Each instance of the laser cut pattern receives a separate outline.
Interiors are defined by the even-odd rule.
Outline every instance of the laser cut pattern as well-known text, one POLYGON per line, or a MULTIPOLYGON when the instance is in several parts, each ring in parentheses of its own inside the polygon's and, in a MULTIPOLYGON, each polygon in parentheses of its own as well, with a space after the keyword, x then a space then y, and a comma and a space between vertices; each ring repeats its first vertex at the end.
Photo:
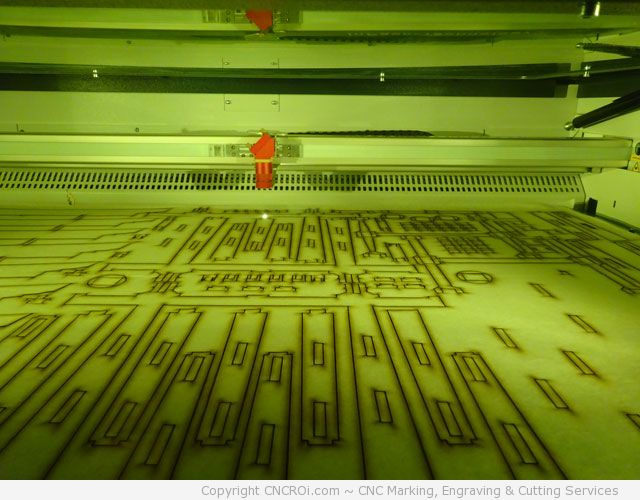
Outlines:
POLYGON ((640 478, 636 457, 640 454, 637 315, 640 286, 640 240, 567 211, 493 212, 472 211, 372 212, 345 211, 259 212, 198 207, 192 210, 0 210, 0 478, 278 479, 283 478, 640 478))

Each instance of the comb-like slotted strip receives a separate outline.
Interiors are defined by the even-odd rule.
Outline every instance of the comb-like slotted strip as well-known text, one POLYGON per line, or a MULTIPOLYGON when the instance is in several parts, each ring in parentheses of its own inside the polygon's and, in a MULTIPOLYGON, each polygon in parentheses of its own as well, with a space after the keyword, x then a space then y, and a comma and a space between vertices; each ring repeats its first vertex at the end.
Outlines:
MULTIPOLYGON (((274 191, 338 191, 393 192, 466 193, 520 194, 535 193, 577 193, 581 191, 578 174, 531 175, 483 174, 366 173, 345 173, 327 174, 299 172, 283 172, 274 174, 274 191)), ((200 190, 204 191, 223 190, 255 190, 255 174, 250 171, 197 172, 173 171, 152 172, 64 169, 51 170, 11 168, 0 170, 0 190, 28 189, 92 191, 153 190, 200 190)))

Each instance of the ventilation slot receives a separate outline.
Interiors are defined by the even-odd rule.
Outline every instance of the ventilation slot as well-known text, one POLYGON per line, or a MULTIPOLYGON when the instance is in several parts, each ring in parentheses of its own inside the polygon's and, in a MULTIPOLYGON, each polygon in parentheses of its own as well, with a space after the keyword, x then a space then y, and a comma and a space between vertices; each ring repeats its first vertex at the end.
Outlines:
MULTIPOLYGON (((281 172, 274 175, 274 191, 326 191, 454 193, 530 194, 543 193, 580 193, 582 189, 578 174, 523 175, 502 175, 415 173, 331 173, 281 172)), ((5 169, 0 172, 0 190, 17 190, 114 191, 217 191, 255 191, 255 173, 244 171, 188 172, 184 171, 133 171, 52 169, 44 170, 26 169, 5 169)))

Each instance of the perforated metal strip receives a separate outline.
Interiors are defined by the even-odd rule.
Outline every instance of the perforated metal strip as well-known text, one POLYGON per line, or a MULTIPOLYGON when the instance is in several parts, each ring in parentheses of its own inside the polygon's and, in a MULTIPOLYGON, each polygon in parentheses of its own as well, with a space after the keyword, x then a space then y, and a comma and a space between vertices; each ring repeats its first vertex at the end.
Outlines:
MULTIPOLYGON (((519 175, 496 174, 380 173, 336 173, 280 172, 275 174, 274 191, 350 191, 373 192, 389 191, 402 192, 478 193, 582 193, 582 185, 578 174, 547 174, 519 175)), ((220 190, 255 190, 255 173, 245 171, 217 171, 213 172, 113 170, 6 168, 0 171, 0 190, 62 190, 105 191, 158 190, 188 191, 193 190, 209 191, 220 190)))

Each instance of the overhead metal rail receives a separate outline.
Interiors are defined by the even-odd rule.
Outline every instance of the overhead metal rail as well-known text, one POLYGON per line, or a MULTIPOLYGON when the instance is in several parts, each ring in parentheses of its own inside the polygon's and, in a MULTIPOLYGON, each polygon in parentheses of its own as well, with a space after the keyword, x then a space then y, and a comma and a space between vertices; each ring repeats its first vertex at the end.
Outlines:
MULTIPOLYGON (((619 138, 565 138, 543 139, 530 138, 452 137, 380 137, 277 134, 279 149, 276 153, 276 162, 285 167, 326 168, 357 167, 370 170, 385 170, 398 166, 420 169, 425 168, 459 168, 475 170, 536 168, 536 170, 579 171, 602 168, 625 168, 631 155, 632 140, 619 138)), ((237 136, 81 135, 0 134, 0 165, 44 165, 48 164, 89 165, 122 165, 146 167, 153 165, 167 166, 184 165, 206 168, 228 165, 253 167, 253 160, 247 145, 254 142, 258 134, 237 136)))

